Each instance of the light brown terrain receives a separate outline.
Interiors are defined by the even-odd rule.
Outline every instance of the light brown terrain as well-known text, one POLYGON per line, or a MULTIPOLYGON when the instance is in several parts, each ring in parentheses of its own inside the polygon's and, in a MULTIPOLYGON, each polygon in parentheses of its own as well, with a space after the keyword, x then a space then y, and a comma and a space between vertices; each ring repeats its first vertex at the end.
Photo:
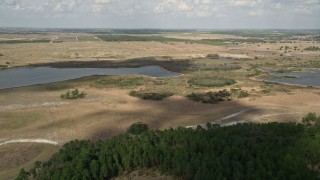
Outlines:
MULTIPOLYGON (((160 42, 113 42, 93 41, 89 39, 86 41, 78 41, 79 37, 87 37, 90 35, 80 34, 62 34, 60 35, 42 35, 36 39, 64 40, 63 43, 52 43, 0 44, 0 53, 4 54, 0 58, 0 64, 10 63, 9 66, 22 66, 35 63, 56 62, 71 60, 84 61, 107 60, 120 60, 144 57, 168 56, 175 59, 194 58, 202 58, 211 53, 216 53, 223 57, 241 58, 268 57, 280 57, 280 53, 285 57, 305 58, 311 56, 320 57, 318 52, 303 51, 304 48, 311 46, 316 46, 319 44, 314 42, 298 41, 294 44, 290 43, 284 43, 250 44, 244 43, 237 45, 230 43, 225 46, 215 46, 203 44, 187 44, 183 42, 164 43, 160 42), (282 46, 289 46, 291 49, 285 52, 278 49, 282 46), (294 45, 298 47, 297 51, 292 50, 294 45)), ((196 35, 197 39, 220 39, 229 37, 230 35, 200 34, 196 35)), ((12 35, 0 35, 0 40, 31 39, 35 39, 36 35, 31 35, 27 38, 23 37, 13 38, 12 35)), ((169 34, 164 36, 193 40, 193 36, 181 34, 169 34)), ((229 38, 240 38, 237 36, 233 36, 229 38)))
MULTIPOLYGON (((32 64, 75 60, 79 61, 122 60, 145 57, 167 56, 177 60, 182 59, 192 59, 195 64, 214 65, 218 63, 204 58, 207 54, 214 53, 224 57, 229 57, 240 59, 237 63, 243 65, 241 70, 212 72, 234 78, 241 78, 236 85, 220 88, 185 87, 188 78, 203 72, 188 73, 179 78, 171 80, 169 85, 157 85, 153 87, 144 86, 124 88, 117 87, 105 88, 97 88, 92 86, 85 80, 78 80, 76 84, 71 81, 52 84, 57 86, 66 84, 71 88, 78 88, 88 94, 87 98, 76 100, 64 100, 59 97, 66 89, 49 90, 49 85, 42 85, 0 90, 0 155, 0 179, 12 179, 21 167, 30 168, 35 160, 46 160, 66 142, 76 139, 88 139, 93 140, 109 138, 125 131, 131 124, 139 121, 147 123, 153 129, 161 129, 191 126, 218 121, 230 122, 243 120, 249 122, 255 122, 262 123, 275 121, 284 122, 300 122, 302 117, 309 112, 315 112, 320 114, 320 88, 306 88, 281 85, 270 85, 272 93, 262 93, 265 84, 245 77, 249 63, 278 63, 284 58, 301 58, 301 61, 306 61, 310 58, 319 60, 320 52, 295 51, 291 49, 286 52, 278 49, 282 46, 297 46, 301 49, 318 44, 303 41, 293 44, 289 43, 263 44, 235 44, 229 43, 224 46, 216 46, 201 44, 188 44, 181 42, 175 42, 171 45, 158 42, 122 42, 78 41, 79 37, 89 35, 83 34, 63 34, 59 36, 54 34, 45 36, 53 40, 61 38, 69 39, 66 43, 0 44, 0 64, 6 64, 10 67, 32 64), (215 104, 204 104, 188 100, 184 95, 189 92, 196 91, 215 91, 224 89, 239 88, 248 91, 253 95, 245 98, 235 98, 231 101, 215 104), (162 101, 149 101, 129 96, 129 92, 134 89, 165 90, 171 90, 178 93, 162 101), (57 142, 57 146, 44 143, 34 143, 30 142, 2 144, 11 140, 20 140, 27 139, 31 140, 42 139, 57 142), (174 84, 176 81, 183 84, 174 84)), ((205 34, 195 36, 188 34, 168 34, 165 36, 170 37, 188 39, 197 38, 201 39, 238 38, 234 36, 228 36, 205 34)), ((2 35, 0 40, 11 39, 26 39, 22 36, 2 35)), ((31 36, 26 38, 36 38, 31 36)))

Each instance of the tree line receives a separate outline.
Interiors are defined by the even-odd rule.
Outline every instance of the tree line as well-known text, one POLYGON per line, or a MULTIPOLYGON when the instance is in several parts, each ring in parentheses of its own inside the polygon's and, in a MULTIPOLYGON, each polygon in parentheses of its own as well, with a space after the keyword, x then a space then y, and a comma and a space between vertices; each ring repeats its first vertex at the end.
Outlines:
POLYGON ((180 127, 175 129, 171 128, 162 131, 158 130, 148 130, 147 124, 139 123, 130 126, 128 132, 103 141, 74 140, 66 144, 47 162, 36 162, 33 168, 28 171, 21 169, 18 179, 108 179, 129 173, 136 170, 152 170, 181 179, 219 179, 224 180, 239 179, 315 179, 319 178, 320 150, 320 127, 291 123, 275 123, 253 124, 248 123, 225 127, 208 124, 206 130, 198 126, 196 130, 180 127))

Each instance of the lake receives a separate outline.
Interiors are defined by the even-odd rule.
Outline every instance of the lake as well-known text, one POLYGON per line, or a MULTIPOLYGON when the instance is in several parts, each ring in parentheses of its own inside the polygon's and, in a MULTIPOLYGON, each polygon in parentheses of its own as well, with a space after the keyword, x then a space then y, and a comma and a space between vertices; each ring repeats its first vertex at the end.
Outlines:
POLYGON ((44 84, 62 81, 95 75, 128 75, 132 74, 143 75, 151 77, 172 77, 181 75, 175 72, 169 71, 159 66, 142 66, 144 67, 132 68, 60 68, 42 67, 14 68, 10 69, 0 70, 0 89, 5 89, 9 88, 27 86, 40 84, 44 84))
POLYGON ((268 73, 274 76, 278 76, 274 78, 268 78, 262 79, 266 82, 278 83, 287 84, 299 85, 304 86, 320 86, 320 70, 305 70, 301 72, 293 72, 281 73, 272 71, 268 71, 268 73))

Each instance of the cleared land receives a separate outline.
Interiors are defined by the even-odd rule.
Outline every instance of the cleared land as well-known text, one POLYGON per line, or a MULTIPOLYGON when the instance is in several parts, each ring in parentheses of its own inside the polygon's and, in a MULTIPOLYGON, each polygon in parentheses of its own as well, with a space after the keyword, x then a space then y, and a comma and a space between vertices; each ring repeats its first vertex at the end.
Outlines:
MULTIPOLYGON (((190 39, 188 42, 126 41, 112 42, 104 41, 94 38, 99 36, 83 33, 57 33, 49 35, 30 35, 26 36, 0 35, 0 40, 50 39, 49 43, 18 43, 14 44, 0 43, 0 65, 5 65, 9 67, 43 64, 59 67, 134 67, 155 64, 174 71, 182 72, 183 76, 171 78, 151 78, 139 76, 96 76, 56 83, 28 87, 0 90, 0 144, 5 141, 20 139, 45 139, 57 142, 61 145, 73 139, 88 139, 92 140, 109 138, 126 130, 131 124, 139 121, 147 123, 152 129, 162 129, 181 126, 192 126, 217 121, 225 121, 229 122, 245 120, 251 122, 290 121, 299 122, 303 116, 309 112, 315 112, 320 114, 320 89, 311 87, 306 88, 273 84, 255 81, 253 77, 263 74, 263 70, 271 69, 278 70, 287 70, 291 68, 320 68, 320 51, 305 51, 304 49, 311 46, 320 46, 319 42, 306 39, 261 43, 243 42, 250 37, 234 34, 178 34, 169 33, 160 35, 167 38, 184 39, 190 39), (185 96, 193 92, 198 93, 221 90, 226 89, 232 92, 232 100, 214 104, 205 104, 189 100, 185 96), (143 100, 129 95, 131 90, 154 93, 169 92, 175 94, 161 101, 143 100), (199 85, 213 82, 201 82, 201 77, 222 77, 234 79, 237 83, 223 87, 199 86, 199 85), (74 87, 88 94, 85 98, 74 100, 63 100, 59 96, 74 87), (218 46, 189 42, 203 39, 224 39, 225 46, 218 46), (205 58, 209 54, 217 54, 221 57, 231 57, 235 60, 217 60, 205 58), (238 98, 241 90, 249 93, 248 97, 238 98), (192 79, 197 79, 200 83, 194 84, 190 83, 192 79), (236 42, 229 39, 240 39, 236 42), (79 62, 67 62, 74 60, 79 62)), ((0 152, 5 155, 1 161, 5 165, 0 167, 0 176, 6 179, 14 177, 20 167, 30 167, 36 159, 46 160, 59 146, 45 144, 25 143, 0 145, 0 152), (22 151, 29 156, 22 156, 22 151)), ((155 36, 149 34, 139 36, 155 36)))

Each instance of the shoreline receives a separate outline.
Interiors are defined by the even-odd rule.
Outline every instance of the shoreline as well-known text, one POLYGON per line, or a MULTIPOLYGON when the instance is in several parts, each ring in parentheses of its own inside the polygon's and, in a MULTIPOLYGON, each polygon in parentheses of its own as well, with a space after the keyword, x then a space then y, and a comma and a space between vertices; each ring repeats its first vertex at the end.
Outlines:
POLYGON ((60 61, 51 61, 40 63, 29 64, 14 66, 9 66, 1 70, 17 68, 32 67, 41 67, 66 68, 133 68, 137 67, 153 65, 157 65, 162 67, 168 70, 177 72, 177 69, 181 71, 181 68, 176 68, 171 66, 179 65, 190 66, 190 59, 174 59, 168 56, 154 56, 149 57, 144 57, 125 59, 102 59, 98 60, 92 59, 83 60, 75 59, 68 59, 60 61))
POLYGON ((250 77, 249 79, 253 81, 262 82, 272 84, 281 85, 295 87, 301 88, 312 89, 320 89, 320 86, 310 86, 302 85, 294 84, 286 83, 274 82, 270 82, 262 79, 258 79, 255 77, 250 77))

